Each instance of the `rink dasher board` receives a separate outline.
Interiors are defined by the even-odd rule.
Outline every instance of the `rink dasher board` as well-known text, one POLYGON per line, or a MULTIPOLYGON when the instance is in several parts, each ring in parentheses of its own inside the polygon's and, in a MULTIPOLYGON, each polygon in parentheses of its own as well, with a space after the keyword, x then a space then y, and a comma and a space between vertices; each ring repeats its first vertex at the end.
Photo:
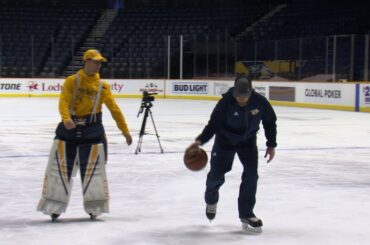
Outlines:
MULTIPOLYGON (((271 101, 273 105, 327 109, 351 111, 370 112, 370 83, 357 82, 345 83, 311 82, 261 81, 253 81, 253 86, 256 91, 264 96, 271 101)), ((185 79, 181 80, 151 79, 102 79, 110 84, 113 95, 118 98, 141 98, 143 90, 151 93, 155 93, 157 98, 172 99, 213 100, 219 100, 223 94, 235 83, 231 80, 189 80, 185 79)), ((58 97, 62 89, 64 79, 26 78, 0 78, 0 97, 58 97)))

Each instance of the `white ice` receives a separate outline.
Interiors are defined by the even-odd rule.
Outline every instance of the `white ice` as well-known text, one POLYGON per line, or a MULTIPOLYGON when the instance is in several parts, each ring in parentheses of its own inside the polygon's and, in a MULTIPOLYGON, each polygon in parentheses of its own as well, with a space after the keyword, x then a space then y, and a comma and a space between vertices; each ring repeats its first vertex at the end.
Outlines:
MULTIPOLYGON (((35 210, 41 194, 43 177, 56 126, 59 119, 57 98, 0 98, 0 245, 18 244, 52 245, 81 244, 166 244, 170 245, 191 244, 214 244, 370 244, 370 114, 350 112, 295 108, 275 107, 278 118, 278 145, 276 158, 268 165, 264 158, 265 142, 263 130, 258 135, 260 158, 259 171, 260 175, 255 212, 264 222, 263 233, 258 235, 242 233, 237 211, 237 199, 242 170, 240 162, 236 157, 232 171, 226 175, 226 182, 221 189, 217 217, 211 224, 206 218, 203 197, 206 175, 210 166, 199 172, 191 172, 184 167, 182 159, 184 150, 203 129, 216 102, 212 101, 156 100, 152 109, 154 118, 165 153, 160 155, 156 136, 145 134, 141 154, 134 155, 143 115, 136 117, 140 104, 140 99, 118 99, 134 137, 134 143, 128 147, 108 111, 104 110, 104 120, 109 142, 109 159, 107 167, 111 195, 110 212, 91 222, 83 210, 80 178, 76 176, 71 200, 66 213, 61 215, 59 223, 51 223, 50 218, 35 210)), ((153 133, 152 122, 148 120, 147 131, 153 133)), ((209 152, 212 146, 210 142, 203 147, 209 152)))

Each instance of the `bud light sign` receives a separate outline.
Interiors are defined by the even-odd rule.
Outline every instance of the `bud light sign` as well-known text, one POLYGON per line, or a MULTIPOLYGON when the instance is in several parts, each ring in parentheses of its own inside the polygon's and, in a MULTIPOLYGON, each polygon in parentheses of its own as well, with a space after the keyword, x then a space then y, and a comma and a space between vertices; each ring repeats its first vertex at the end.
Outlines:
POLYGON ((182 94, 208 94, 208 83, 204 82, 174 82, 172 87, 173 93, 182 94))

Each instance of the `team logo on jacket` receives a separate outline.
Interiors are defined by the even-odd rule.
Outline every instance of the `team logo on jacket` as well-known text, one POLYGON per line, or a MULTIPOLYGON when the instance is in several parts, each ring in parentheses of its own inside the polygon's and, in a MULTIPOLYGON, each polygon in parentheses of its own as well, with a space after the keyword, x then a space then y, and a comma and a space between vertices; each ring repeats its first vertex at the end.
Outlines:
POLYGON ((235 116, 239 116, 239 114, 240 113, 236 112, 232 115, 235 116))
POLYGON ((259 110, 258 109, 254 109, 249 112, 254 116, 258 114, 259 112, 259 110))

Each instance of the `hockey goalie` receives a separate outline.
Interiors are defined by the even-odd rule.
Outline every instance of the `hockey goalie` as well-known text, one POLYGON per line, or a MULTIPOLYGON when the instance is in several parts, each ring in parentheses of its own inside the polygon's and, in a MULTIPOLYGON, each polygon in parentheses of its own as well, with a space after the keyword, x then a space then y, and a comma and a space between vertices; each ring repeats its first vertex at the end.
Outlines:
POLYGON ((98 50, 90 49, 85 52, 83 57, 84 67, 75 74, 66 78, 59 100, 59 110, 62 120, 58 125, 55 138, 50 153, 45 174, 41 199, 38 205, 37 210, 51 216, 52 221, 56 221, 60 214, 66 211, 70 197, 74 177, 80 172, 83 193, 84 209, 91 219, 109 211, 109 192, 106 172, 107 150, 107 142, 105 136, 105 131, 102 122, 102 103, 108 108, 126 140, 128 146, 133 142, 123 114, 117 104, 111 92, 110 85, 106 82, 101 81, 99 72, 102 62, 108 62, 98 50))

